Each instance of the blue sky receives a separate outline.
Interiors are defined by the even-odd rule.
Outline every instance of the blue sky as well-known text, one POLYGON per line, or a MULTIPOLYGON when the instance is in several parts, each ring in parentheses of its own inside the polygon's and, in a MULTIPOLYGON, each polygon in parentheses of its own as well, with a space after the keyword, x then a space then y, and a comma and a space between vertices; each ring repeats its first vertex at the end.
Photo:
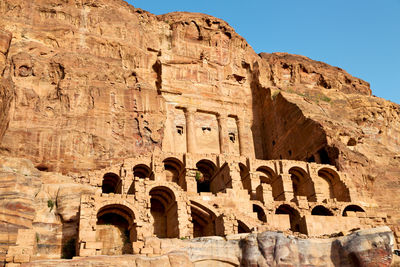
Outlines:
POLYGON ((272 0, 250 0, 246 1, 232 0, 200 0, 196 1, 184 0, 155 1, 147 0, 129 1, 129 3, 157 15, 175 11, 184 11, 206 13, 225 20, 241 35, 245 38, 257 53, 264 52, 285 52, 303 55, 344 69, 352 75, 360 78, 370 83, 373 94, 400 104, 400 0, 288 0, 284 1, 272 0))

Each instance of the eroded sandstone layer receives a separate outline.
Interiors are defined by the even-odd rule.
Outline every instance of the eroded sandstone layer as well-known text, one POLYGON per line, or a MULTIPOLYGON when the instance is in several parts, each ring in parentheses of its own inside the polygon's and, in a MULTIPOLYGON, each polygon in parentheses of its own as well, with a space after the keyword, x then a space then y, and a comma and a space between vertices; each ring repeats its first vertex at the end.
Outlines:
POLYGON ((54 266, 97 266, 101 265, 108 266, 148 266, 155 267, 164 266, 168 267, 187 266, 203 267, 214 266, 222 267, 235 266, 256 266, 263 267, 274 266, 278 267, 289 266, 338 266, 345 267, 356 266, 361 267, 384 266, 390 266, 392 258, 393 235, 388 227, 359 231, 345 237, 318 240, 312 239, 300 239, 292 237, 286 237, 282 233, 266 232, 259 234, 245 234, 229 237, 229 240, 219 237, 200 238, 192 240, 162 240, 152 239, 147 241, 155 247, 166 248, 167 254, 156 257, 131 256, 93 257, 83 258, 66 261, 59 260, 47 261, 39 261, 21 265, 26 267, 43 266, 49 267, 54 266))
MULTIPOLYGON (((92 236, 97 231, 116 238, 119 229, 107 229, 107 223, 97 224, 108 204, 121 206, 122 198, 127 206, 140 207, 128 221, 139 229, 139 237, 129 237, 138 251, 144 254, 143 239, 147 235, 159 235, 156 229, 160 223, 150 206, 167 194, 176 211, 179 224, 169 235, 183 238, 201 235, 225 235, 258 228, 271 229, 279 226, 289 230, 310 234, 311 230, 321 233, 321 229, 311 229, 307 219, 318 225, 334 225, 333 220, 344 222, 339 228, 344 231, 349 230, 349 221, 358 221, 356 228, 389 225, 400 239, 398 179, 400 175, 400 106, 372 95, 369 84, 338 68, 301 56, 278 53, 257 55, 248 43, 224 21, 204 14, 178 12, 157 16, 129 5, 121 0, 78 1, 74 0, 0 0, 0 173, 3 184, 1 191, 1 257, 13 262, 45 258, 59 258, 68 244, 76 247, 73 254, 86 253, 90 255, 111 250, 92 236), (165 187, 148 197, 154 185, 165 187), (315 214, 313 210, 320 206, 326 209, 315 214), (336 217, 320 219, 321 213, 336 217), (24 248, 23 239, 30 240, 24 248)), ((123 247, 125 241, 120 238, 117 243, 123 247)))

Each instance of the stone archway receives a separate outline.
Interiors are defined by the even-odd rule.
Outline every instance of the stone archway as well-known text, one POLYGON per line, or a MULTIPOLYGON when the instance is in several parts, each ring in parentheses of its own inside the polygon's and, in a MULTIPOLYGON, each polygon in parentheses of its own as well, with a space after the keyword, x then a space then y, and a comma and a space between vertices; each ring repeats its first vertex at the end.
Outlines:
POLYGON ((311 212, 311 215, 324 216, 332 216, 334 215, 332 211, 325 207, 321 205, 318 205, 314 207, 311 212))
POLYGON ((290 168, 289 173, 291 176, 292 183, 293 187, 293 192, 295 197, 299 196, 303 196, 307 197, 308 201, 316 201, 316 198, 314 185, 312 181, 306 171, 299 167, 294 167, 290 168))
POLYGON ((174 192, 167 187, 163 186, 158 186, 150 190, 150 212, 153 218, 153 232, 157 237, 162 238, 178 238, 179 236, 178 206, 176 201, 174 192))
POLYGON ((350 201, 350 195, 349 190, 340 178, 339 174, 334 170, 330 168, 321 168, 318 172, 318 176, 323 185, 325 181, 325 186, 326 187, 322 186, 323 192, 317 192, 320 193, 325 194, 327 198, 331 198, 332 199, 336 197, 337 201, 348 202, 350 201))
POLYGON ((122 193, 122 181, 120 177, 117 174, 113 173, 107 173, 103 176, 102 185, 102 193, 109 194, 109 193, 120 194, 122 193))
POLYGON ((102 255, 111 255, 132 254, 132 242, 137 241, 137 236, 135 220, 135 216, 132 210, 128 207, 118 204, 111 204, 103 207, 97 212, 96 233, 96 241, 102 243, 102 255))
POLYGON ((220 233, 223 228, 223 225, 218 225, 218 222, 216 221, 217 215, 210 209, 199 203, 195 201, 191 201, 190 203, 191 212, 193 227, 193 237, 214 236, 218 235, 222 235, 224 233, 220 233))
POLYGON ((273 170, 269 167, 265 166, 261 166, 256 169, 257 173, 258 172, 260 180, 260 184, 269 184, 271 187, 273 199, 275 200, 279 199, 278 198, 282 193, 282 185, 279 183, 275 181, 275 180, 277 176, 274 170, 273 170))
POLYGON ((143 164, 138 164, 133 167, 133 171, 134 177, 137 177, 142 179, 149 178, 150 180, 154 180, 154 176, 152 170, 147 165, 143 164))
POLYGON ((288 214, 290 219, 291 231, 296 232, 301 232, 301 228, 302 228, 300 224, 301 218, 299 211, 287 204, 282 204, 276 209, 275 214, 288 214))
POLYGON ((365 213, 365 210, 361 207, 357 205, 352 204, 347 206, 343 209, 342 216, 346 217, 346 215, 347 217, 349 212, 360 213, 365 213))
POLYGON ((198 171, 196 173, 196 177, 195 177, 197 184, 197 191, 198 193, 203 192, 212 192, 211 187, 211 181, 217 171, 217 167, 213 162, 209 160, 204 159, 199 161, 196 165, 198 171))
POLYGON ((173 182, 179 185, 183 188, 184 174, 184 165, 179 159, 171 157, 167 158, 163 161, 166 181, 171 182, 173 182))

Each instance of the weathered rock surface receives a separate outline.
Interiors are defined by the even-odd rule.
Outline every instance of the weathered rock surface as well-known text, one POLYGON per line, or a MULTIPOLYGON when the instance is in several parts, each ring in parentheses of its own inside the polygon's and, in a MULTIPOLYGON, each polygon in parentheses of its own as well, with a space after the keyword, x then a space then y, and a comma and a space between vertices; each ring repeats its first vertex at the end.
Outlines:
POLYGON ((303 56, 287 54, 288 53, 274 53, 270 54, 266 53, 261 53, 260 56, 266 64, 265 66, 269 75, 262 78, 269 80, 270 85, 278 87, 284 90, 288 90, 299 87, 311 88, 320 90, 325 89, 333 89, 338 90, 344 93, 357 93, 370 96, 371 94, 369 83, 350 75, 345 71, 337 67, 334 67, 322 62, 315 61, 303 56))
POLYGON ((188 267, 194 266, 195 265, 191 262, 186 254, 178 253, 172 253, 167 255, 158 257, 147 257, 130 255, 120 256, 101 256, 85 258, 81 258, 72 260, 39 261, 20 265, 27 267, 41 266, 45 267, 58 266, 62 267, 73 266, 77 267, 100 266, 107 266, 114 267, 112 266, 129 267, 133 266, 140 267, 173 267, 177 266, 188 267))
POLYGON ((122 1, 94 1, 82 3, 78 1, 0 1, 0 28, 10 30, 13 34, 12 44, 8 52, 5 74, 11 76, 15 86, 16 99, 13 103, 10 125, 2 143, 4 149, 11 155, 29 158, 37 165, 41 164, 50 170, 66 171, 97 168, 107 164, 114 159, 137 153, 146 153, 161 144, 163 120, 163 101, 157 95, 155 84, 157 80, 157 73, 154 69, 161 43, 156 34, 161 26, 154 15, 135 9, 122 1))
POLYGON ((80 1, 32 0, 0 0, 0 151, 5 157, 1 157, 2 193, 1 244, 14 244, 17 229, 34 227, 39 233, 39 253, 50 254, 61 249, 61 244, 76 236, 76 217, 80 193, 91 189, 73 184, 71 179, 54 173, 42 174, 33 169, 33 165, 42 170, 69 173, 100 169, 132 155, 145 154, 164 147, 174 147, 164 141, 167 111, 176 96, 186 97, 188 102, 208 106, 207 98, 212 98, 221 105, 211 108, 240 111, 247 115, 246 127, 253 132, 248 147, 255 149, 247 154, 262 159, 291 159, 313 161, 333 164, 350 176, 361 196, 376 201, 375 209, 390 214, 389 224, 396 230, 400 222, 400 197, 398 193, 400 172, 400 106, 372 96, 368 83, 354 77, 342 70, 304 57, 278 53, 257 55, 247 43, 225 21, 202 14, 176 13, 156 16, 118 0, 80 1), (56 210, 48 207, 48 200, 56 201, 56 210), (18 160, 13 157, 29 158, 34 164, 18 160))
POLYGON ((14 98, 14 86, 12 81, 9 76, 4 77, 4 73, 6 66, 7 62, 7 58, 12 36, 11 37, 11 33, 0 29, 0 112, 1 110, 0 117, 0 143, 4 135, 9 123, 9 114, 11 106, 12 101, 14 98))
POLYGON ((35 197, 40 189, 40 172, 34 168, 31 162, 27 160, 16 160, 8 158, 0 158, 0 177, 1 181, 0 194, 0 244, 0 259, 4 259, 6 253, 9 245, 15 244, 17 236, 18 229, 23 229, 32 228, 32 222, 35 216, 35 197))
POLYGON ((30 161, 16 158, 0 157, 0 177, 1 181, 0 196, 0 244, 0 259, 4 259, 7 250, 10 245, 15 245, 17 240, 17 234, 19 229, 31 229, 36 234, 37 244, 37 254, 39 259, 43 255, 58 258, 61 252, 62 246, 69 240, 77 237, 78 225, 78 217, 80 201, 80 197, 83 193, 92 192, 93 189, 87 186, 74 183, 70 177, 66 177, 55 173, 39 172, 30 161))
POLYGON ((388 227, 359 231, 345 237, 326 239, 300 239, 292 237, 286 237, 281 233, 268 232, 257 234, 252 234, 234 238, 228 241, 218 237, 200 238, 186 241, 176 240, 161 240, 161 246, 174 245, 175 251, 162 256, 154 257, 132 256, 119 256, 78 258, 73 260, 41 261, 33 262, 22 266, 108 266, 135 266, 139 267, 146 266, 194 266, 198 267, 213 266, 223 267, 228 266, 292 266, 338 266, 345 267, 355 266, 359 267, 390 266, 392 259, 393 235, 388 227))

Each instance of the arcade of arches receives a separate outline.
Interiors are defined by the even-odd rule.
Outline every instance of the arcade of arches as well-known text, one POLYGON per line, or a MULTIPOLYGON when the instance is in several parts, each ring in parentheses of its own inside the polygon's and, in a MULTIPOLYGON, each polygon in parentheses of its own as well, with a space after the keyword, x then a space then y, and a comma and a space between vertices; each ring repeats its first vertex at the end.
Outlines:
POLYGON ((145 251, 144 242, 149 237, 168 238, 188 238, 210 236, 221 236, 258 231, 274 230, 298 232, 311 236, 335 233, 339 231, 347 231, 356 227, 367 227, 375 217, 368 214, 368 207, 363 206, 345 174, 338 172, 333 166, 286 160, 260 160, 235 156, 213 154, 165 153, 160 152, 156 155, 127 159, 121 164, 99 171, 89 173, 88 177, 91 185, 98 188, 96 194, 82 196, 81 203, 79 238, 79 255, 112 255, 138 253, 145 251))

